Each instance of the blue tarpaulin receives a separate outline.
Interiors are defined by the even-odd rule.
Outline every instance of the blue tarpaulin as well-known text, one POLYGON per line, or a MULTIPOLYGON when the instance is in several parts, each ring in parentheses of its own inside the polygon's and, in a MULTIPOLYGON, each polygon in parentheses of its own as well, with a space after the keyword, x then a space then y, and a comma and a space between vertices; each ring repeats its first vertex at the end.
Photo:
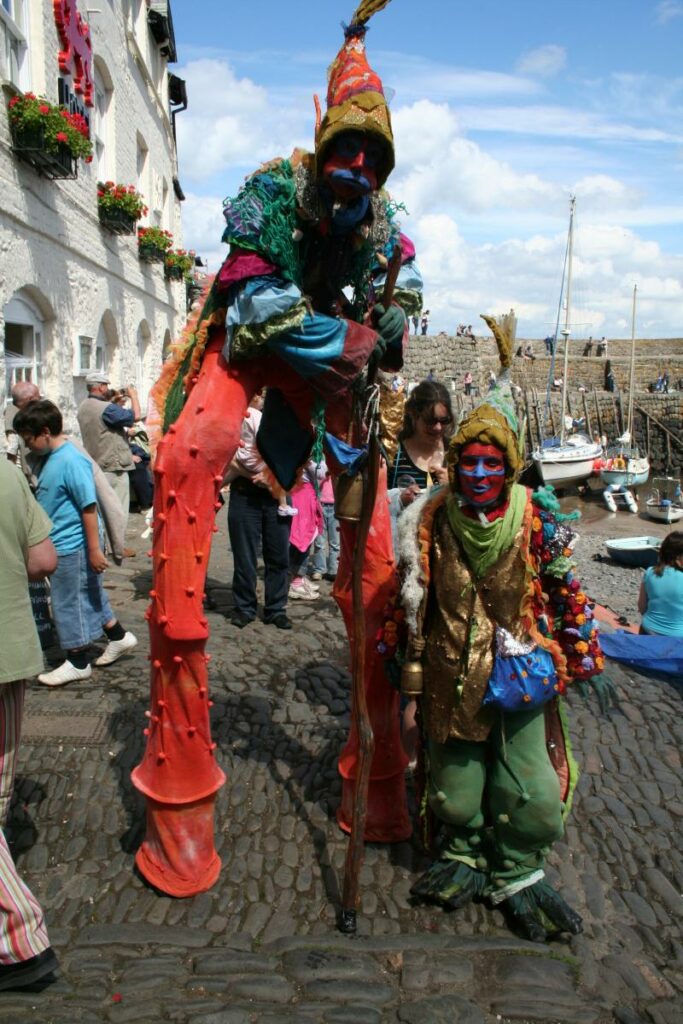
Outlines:
POLYGON ((605 654, 609 657, 639 669, 656 671, 674 675, 683 675, 683 637, 648 635, 619 631, 612 634, 601 633, 600 644, 605 654))

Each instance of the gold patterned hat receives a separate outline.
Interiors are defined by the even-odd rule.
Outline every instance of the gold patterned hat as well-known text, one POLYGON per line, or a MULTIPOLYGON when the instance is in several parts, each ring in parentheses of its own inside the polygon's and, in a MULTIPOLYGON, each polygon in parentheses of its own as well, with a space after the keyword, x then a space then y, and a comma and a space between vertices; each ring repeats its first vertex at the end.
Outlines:
POLYGON ((383 156, 377 169, 379 187, 383 185, 394 166, 394 145, 390 114, 380 77, 370 66, 366 56, 365 41, 368 21, 372 15, 387 5, 391 0, 362 0, 345 31, 345 40, 328 72, 327 111, 322 119, 318 96, 314 97, 316 108, 316 163, 319 170, 324 162, 326 150, 336 135, 353 129, 373 136, 383 143, 383 156))
POLYGON ((459 490, 457 467, 461 450, 467 444, 475 441, 496 446, 504 453, 506 464, 506 488, 510 487, 523 467, 522 447, 523 433, 517 419, 510 381, 510 369, 516 321, 512 312, 498 319, 484 315, 482 317, 493 333, 498 348, 501 370, 495 386, 460 422, 450 442, 446 458, 450 485, 453 490, 459 490))

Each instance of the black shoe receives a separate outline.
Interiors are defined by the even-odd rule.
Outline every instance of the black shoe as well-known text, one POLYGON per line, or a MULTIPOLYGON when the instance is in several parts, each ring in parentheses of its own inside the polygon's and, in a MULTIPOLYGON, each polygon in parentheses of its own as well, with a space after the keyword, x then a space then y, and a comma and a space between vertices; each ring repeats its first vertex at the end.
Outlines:
POLYGON ((244 628, 247 625, 253 621, 253 618, 250 618, 238 612, 234 612, 230 619, 230 623, 240 629, 244 628))
POLYGON ((334 583, 336 579, 336 573, 332 574, 330 573, 326 573, 323 575, 323 579, 331 583, 334 583))
POLYGON ((283 630, 288 630, 292 629, 292 623, 284 613, 281 613, 263 621, 268 625, 273 625, 277 628, 283 630))
POLYGON ((33 985, 40 981, 47 982, 49 974, 58 969, 59 964, 52 948, 48 948, 33 958, 12 964, 0 965, 0 991, 22 988, 33 985))

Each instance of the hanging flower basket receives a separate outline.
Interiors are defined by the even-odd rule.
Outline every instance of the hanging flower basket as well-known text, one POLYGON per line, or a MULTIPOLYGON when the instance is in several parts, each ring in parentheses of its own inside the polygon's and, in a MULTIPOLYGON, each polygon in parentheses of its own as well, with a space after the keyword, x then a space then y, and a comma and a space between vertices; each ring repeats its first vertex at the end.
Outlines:
POLYGON ((154 226, 138 228, 138 247, 139 259, 144 262, 153 263, 163 263, 173 240, 171 233, 154 226))
POLYGON ((166 253, 165 260, 165 275, 168 280, 181 280, 190 278, 195 264, 195 255, 194 251, 187 251, 183 249, 171 249, 166 253))
POLYGON ((136 223, 147 211, 143 196, 131 185, 116 184, 112 181, 98 182, 98 213, 100 222, 103 227, 115 234, 134 234, 136 223))
POLYGON ((123 210, 117 209, 103 209, 101 206, 98 211, 101 226, 113 234, 122 235, 130 235, 135 234, 136 223, 136 219, 123 210))
POLYGON ((51 179, 77 178, 77 160, 82 157, 87 163, 92 161, 92 146, 89 136, 89 127, 84 118, 62 106, 53 105, 44 98, 31 93, 14 95, 8 102, 8 113, 12 137, 13 150, 21 160, 29 164, 40 174, 51 179))
POLYGON ((77 161, 66 144, 60 142, 54 152, 47 148, 44 130, 40 127, 27 127, 23 128, 12 126, 12 144, 13 150, 19 159, 28 164, 40 175, 52 180, 77 178, 77 161))

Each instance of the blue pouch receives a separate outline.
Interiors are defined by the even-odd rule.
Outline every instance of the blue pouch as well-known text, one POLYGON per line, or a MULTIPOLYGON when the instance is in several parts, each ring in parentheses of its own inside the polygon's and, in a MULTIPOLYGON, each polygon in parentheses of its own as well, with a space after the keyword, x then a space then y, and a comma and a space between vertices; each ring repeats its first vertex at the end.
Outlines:
POLYGON ((482 704, 511 712, 531 709, 541 706, 556 695, 557 678, 553 659, 549 652, 532 644, 521 644, 500 627, 496 628, 496 655, 493 669, 482 704))

